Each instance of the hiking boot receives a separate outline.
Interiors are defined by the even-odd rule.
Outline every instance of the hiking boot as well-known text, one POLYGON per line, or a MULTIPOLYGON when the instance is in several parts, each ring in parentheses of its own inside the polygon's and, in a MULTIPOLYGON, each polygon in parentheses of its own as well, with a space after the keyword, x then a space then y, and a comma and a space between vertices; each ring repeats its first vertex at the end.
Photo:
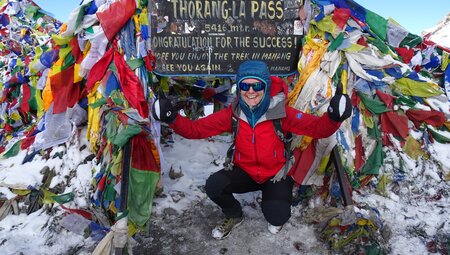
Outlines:
POLYGON ((277 234, 283 227, 283 225, 279 226, 275 226, 270 224, 269 222, 268 224, 268 228, 269 232, 273 234, 277 234))
POLYGON ((227 217, 223 222, 221 225, 217 225, 212 231, 212 234, 213 238, 220 240, 225 238, 230 234, 231 230, 238 226, 243 222, 244 218, 243 214, 241 217, 235 218, 231 218, 227 217))

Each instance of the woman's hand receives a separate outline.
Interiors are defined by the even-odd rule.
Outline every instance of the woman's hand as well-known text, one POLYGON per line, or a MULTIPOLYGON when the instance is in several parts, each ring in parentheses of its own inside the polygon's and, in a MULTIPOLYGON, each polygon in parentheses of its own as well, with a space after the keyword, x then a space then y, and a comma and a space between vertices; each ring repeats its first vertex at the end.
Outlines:
POLYGON ((351 101, 348 95, 342 93, 342 89, 338 88, 335 95, 332 97, 329 106, 327 110, 328 114, 329 117, 333 120, 337 122, 341 122, 351 116, 352 112, 352 108, 351 101))
POLYGON ((153 104, 152 111, 152 115, 154 119, 159 121, 164 122, 169 124, 175 121, 177 112, 176 108, 172 105, 171 101, 164 96, 164 93, 162 93, 161 98, 155 100, 153 104))

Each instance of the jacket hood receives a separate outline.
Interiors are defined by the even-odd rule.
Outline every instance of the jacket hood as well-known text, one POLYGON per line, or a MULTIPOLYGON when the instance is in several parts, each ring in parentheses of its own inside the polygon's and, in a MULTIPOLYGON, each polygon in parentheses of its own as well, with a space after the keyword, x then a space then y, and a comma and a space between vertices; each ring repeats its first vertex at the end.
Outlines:
POLYGON ((253 60, 249 60, 244 62, 239 66, 236 78, 236 83, 238 84, 243 80, 248 78, 252 78, 257 79, 265 83, 267 88, 271 89, 270 88, 271 84, 270 74, 269 70, 267 66, 263 61, 253 60))
POLYGON ((282 92, 284 93, 286 99, 288 95, 288 89, 287 85, 284 80, 276 76, 270 76, 271 81, 271 85, 270 96, 271 98, 282 92))
MULTIPOLYGON (((278 77, 274 76, 270 76, 271 83, 271 87, 269 95, 270 101, 268 107, 261 117, 258 122, 263 121, 269 119, 273 119, 282 118, 286 116, 285 109, 285 104, 288 94, 288 87, 284 80, 278 77)), ((243 110, 239 102, 240 97, 238 91, 237 100, 233 101, 231 106, 233 111, 235 115, 241 117, 239 118, 244 118, 245 114, 245 109, 243 113, 243 110)))
POLYGON ((266 112, 268 108, 270 103, 270 99, 271 83, 270 74, 269 70, 267 66, 263 61, 253 60, 249 60, 244 62, 240 65, 238 70, 236 79, 238 91, 237 89, 239 104, 241 109, 246 116, 249 124, 253 127, 258 121, 266 112), (255 107, 251 108, 247 105, 240 95, 239 85, 243 80, 251 78, 259 80, 265 84, 265 88, 263 92, 264 93, 261 102, 257 105, 255 107))

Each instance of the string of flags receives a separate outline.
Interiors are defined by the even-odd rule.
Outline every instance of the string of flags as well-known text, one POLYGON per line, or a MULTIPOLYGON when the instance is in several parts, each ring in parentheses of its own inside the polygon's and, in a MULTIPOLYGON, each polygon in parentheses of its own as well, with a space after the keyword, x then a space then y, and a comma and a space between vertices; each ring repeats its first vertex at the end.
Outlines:
MULTIPOLYGON (((93 219, 100 221, 101 216, 66 208, 86 219, 86 226, 91 225, 105 235, 120 213, 124 146, 128 143, 131 147, 131 161, 127 199, 127 231, 131 236, 137 231, 147 229, 152 209, 152 200, 160 178, 161 169, 165 169, 160 143, 161 127, 148 116, 155 84, 176 97, 189 98, 186 112, 194 118, 200 117, 203 104, 216 100, 226 104, 229 100, 227 93, 231 87, 229 80, 221 78, 159 77, 152 72, 156 60, 151 51, 151 1, 119 0, 115 1, 85 0, 71 13, 66 23, 61 23, 50 16, 31 0, 0 0, 0 86, 2 93, 0 116, 0 156, 6 160, 26 150, 25 162, 62 144, 66 144, 79 134, 79 127, 87 126, 86 136, 89 142, 89 148, 98 165, 93 181, 90 201, 95 208, 101 208, 108 217, 101 227, 94 227, 93 219)), ((336 205, 340 198, 333 175, 327 166, 331 149, 338 143, 351 190, 357 190, 374 187, 382 194, 388 189, 390 183, 401 182, 410 160, 433 162, 438 170, 436 175, 430 177, 438 181, 450 181, 450 165, 436 156, 436 145, 450 143, 450 82, 449 49, 436 44, 427 38, 411 34, 392 19, 386 19, 350 0, 304 0, 299 7, 299 17, 304 25, 301 50, 298 66, 298 74, 285 78, 291 86, 288 100, 290 105, 303 111, 319 115, 324 112, 328 101, 339 83, 352 98, 353 116, 345 122, 335 136, 328 139, 314 140, 308 137, 296 137, 293 144, 296 161, 294 178, 301 187, 316 186, 315 195, 324 198, 323 203, 336 205)), ((367 207, 367 215, 360 214, 356 221, 348 222, 334 217, 323 230, 322 237, 332 243, 332 249, 349 251, 347 244, 363 236, 375 241, 355 248, 367 252, 384 249, 376 230, 384 228, 379 215, 367 207), (336 239, 336 233, 354 229, 345 235, 348 239, 336 239)), ((16 195, 40 197, 50 203, 65 204, 73 199, 61 199, 74 196, 53 194, 51 187, 39 183, 31 188, 22 186, 13 188, 16 195)), ((3 212, 14 211, 14 199, 2 205, 3 212)))

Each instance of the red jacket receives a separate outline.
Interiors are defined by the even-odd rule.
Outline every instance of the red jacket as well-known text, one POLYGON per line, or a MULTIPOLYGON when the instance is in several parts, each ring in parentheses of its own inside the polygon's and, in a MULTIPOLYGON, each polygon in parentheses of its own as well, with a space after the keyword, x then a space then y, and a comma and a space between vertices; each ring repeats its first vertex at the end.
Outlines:
POLYGON ((339 127, 341 124, 330 119, 326 113, 320 117, 301 112, 285 104, 285 100, 287 93, 287 87, 283 80, 277 77, 271 77, 272 81, 271 90, 271 102, 269 108, 266 113, 258 122, 253 129, 248 123, 244 114, 239 111, 239 103, 235 102, 225 109, 209 115, 196 121, 192 121, 185 117, 177 114, 176 121, 169 126, 178 134, 189 139, 199 139, 217 135, 226 132, 231 132, 231 126, 232 114, 240 119, 237 131, 235 145, 235 151, 233 163, 245 171, 258 183, 262 183, 268 180, 274 176, 283 168, 286 161, 284 153, 284 144, 276 134, 272 120, 282 118, 281 124, 282 128, 285 133, 289 132, 299 135, 306 135, 315 138, 323 138, 332 135, 339 127))

